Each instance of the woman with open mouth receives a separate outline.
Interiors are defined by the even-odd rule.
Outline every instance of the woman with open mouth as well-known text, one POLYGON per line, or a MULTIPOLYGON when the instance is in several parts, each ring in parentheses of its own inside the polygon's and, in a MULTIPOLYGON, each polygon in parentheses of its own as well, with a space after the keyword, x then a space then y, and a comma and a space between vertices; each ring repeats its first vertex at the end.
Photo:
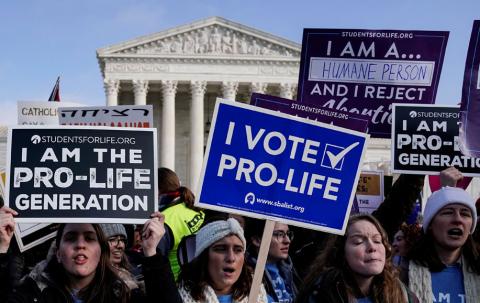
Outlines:
POLYGON ((422 302, 444 302, 442 301, 467 303, 480 302, 480 257, 471 235, 475 229, 477 221, 477 214, 473 198, 464 190, 460 188, 446 186, 436 191, 429 197, 425 206, 423 224, 423 232, 420 239, 409 254, 410 262, 401 268, 406 281, 422 302))
POLYGON ((418 302, 418 300, 397 277, 391 259, 392 253, 386 233, 377 220, 368 213, 350 216, 344 236, 330 236, 325 248, 312 265, 312 269, 305 281, 304 287, 297 296, 297 303, 307 303, 324 302, 328 303, 347 302, 371 303, 375 302, 390 303, 409 303, 418 302))
MULTIPOLYGON (((179 291, 184 303, 190 303, 194 302, 203 303, 247 303, 248 297, 252 282, 252 273, 245 263, 245 252, 246 242, 243 230, 235 219, 231 218, 226 220, 213 221, 200 229, 196 236, 196 241, 195 256, 193 260, 182 267, 179 277, 179 291)), ((263 285, 257 300, 258 303, 267 303, 267 297, 263 285)))
MULTIPOLYGON (((74 223, 60 224, 55 240, 56 246, 56 255, 48 262, 44 271, 34 276, 27 276, 16 290, 0 288, 0 302, 34 302, 41 303, 70 302, 74 303, 113 302, 129 303, 134 302, 181 302, 167 259, 156 252, 156 248, 165 231, 163 223, 164 218, 161 213, 157 212, 145 223, 143 231, 144 272, 146 288, 146 296, 132 292, 111 266, 109 244, 99 224, 83 223, 74 223)), ((5 262, 7 253, 15 227, 14 216, 18 213, 4 206, 0 211, 0 279, 3 283, 7 277, 5 262)))

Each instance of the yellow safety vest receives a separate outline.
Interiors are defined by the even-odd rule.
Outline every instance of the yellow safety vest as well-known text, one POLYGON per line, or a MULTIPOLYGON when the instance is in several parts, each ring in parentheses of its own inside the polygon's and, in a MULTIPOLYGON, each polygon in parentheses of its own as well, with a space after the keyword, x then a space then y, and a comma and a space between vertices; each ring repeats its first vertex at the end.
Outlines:
POLYGON ((189 208, 182 202, 167 208, 161 212, 165 215, 165 222, 172 231, 174 244, 172 249, 170 251, 168 256, 175 279, 177 279, 180 269, 177 257, 177 251, 179 243, 184 236, 190 235, 196 233, 200 228, 203 223, 205 216, 202 210, 198 212, 189 208))

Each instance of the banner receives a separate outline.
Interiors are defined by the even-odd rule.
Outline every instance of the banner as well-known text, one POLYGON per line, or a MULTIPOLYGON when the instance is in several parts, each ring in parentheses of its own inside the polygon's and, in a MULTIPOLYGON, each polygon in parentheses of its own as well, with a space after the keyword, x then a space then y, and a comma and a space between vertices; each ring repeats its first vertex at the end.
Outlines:
POLYGON ((480 72, 480 20, 475 20, 473 26, 467 55, 464 78, 462 93, 462 98, 460 110, 461 119, 460 130, 460 147, 463 154, 472 157, 480 157, 480 72))
POLYGON ((438 175, 443 169, 453 166, 460 170, 464 176, 476 176, 480 175, 480 158, 474 158, 463 155, 460 151, 458 140, 459 131, 458 126, 460 113, 458 107, 434 105, 417 105, 395 104, 394 109, 394 123, 392 129, 392 149, 393 173, 400 173, 438 175))
POLYGON ((369 132, 372 137, 389 138, 391 133, 391 115, 392 103, 434 103, 449 32, 437 31, 410 31, 343 29, 304 29, 302 47, 297 100, 299 104, 316 104, 321 107, 370 116, 369 132))
POLYGON ((18 101, 17 104, 18 119, 17 122, 18 125, 58 125, 58 108, 62 106, 83 106, 80 104, 65 102, 57 102, 35 101, 18 101))
POLYGON ((76 107, 62 107, 58 109, 59 115, 59 125, 74 125, 97 126, 128 127, 136 127, 149 128, 153 127, 153 105, 122 105, 120 106, 102 106, 76 107))
POLYGON ((362 132, 366 132, 368 127, 369 117, 358 115, 320 107, 314 104, 309 105, 299 104, 295 101, 274 96, 252 93, 250 104, 267 109, 280 111, 280 112, 313 120, 320 122, 331 124, 341 127, 350 129, 362 132))
POLYGON ((383 181, 384 175, 383 171, 362 171, 360 175, 359 181, 357 187, 356 193, 358 204, 359 212, 366 212, 371 213, 378 208, 378 207, 384 200, 384 190, 383 181))
POLYGON ((156 142, 156 129, 61 127, 43 127, 34 128, 22 127, 14 127, 9 130, 7 171, 9 172, 7 180, 7 205, 20 214, 15 220, 19 223, 59 223, 74 222, 142 224, 148 219, 151 213, 157 210, 156 142))
POLYGON ((285 223, 338 234, 344 233, 359 175, 359 167, 362 161, 368 135, 334 126, 313 121, 236 102, 217 100, 200 181, 200 193, 196 198, 195 206, 254 217, 273 220, 281 220, 285 223))

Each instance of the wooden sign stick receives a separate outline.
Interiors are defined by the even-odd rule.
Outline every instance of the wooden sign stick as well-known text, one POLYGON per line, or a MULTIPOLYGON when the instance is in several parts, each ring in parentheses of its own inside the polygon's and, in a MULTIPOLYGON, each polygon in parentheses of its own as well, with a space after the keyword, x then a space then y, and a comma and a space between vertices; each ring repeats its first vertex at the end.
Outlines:
POLYGON ((251 288, 249 295, 248 303, 256 303, 257 301, 260 290, 260 287, 262 283, 262 279, 264 274, 265 266, 268 254, 273 232, 275 224, 275 221, 270 220, 266 220, 260 247, 251 288))

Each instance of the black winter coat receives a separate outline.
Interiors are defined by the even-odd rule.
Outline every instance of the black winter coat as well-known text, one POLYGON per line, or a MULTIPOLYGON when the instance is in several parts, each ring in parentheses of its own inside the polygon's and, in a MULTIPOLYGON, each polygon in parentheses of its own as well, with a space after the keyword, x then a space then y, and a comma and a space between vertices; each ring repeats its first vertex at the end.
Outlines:
MULTIPOLYGON (((182 301, 179 295, 167 258, 160 255, 145 258, 143 264, 143 271, 145 279, 146 296, 138 292, 132 292, 130 301, 131 303, 142 302, 177 303, 181 303, 182 301)), ((9 291, 8 298, 5 298, 5 293, 0 294, 0 302, 15 303, 28 303, 32 302, 39 303, 59 303, 72 302, 71 296, 61 291, 59 286, 50 279, 50 275, 46 272, 44 272, 37 278, 27 277, 19 287, 9 291)), ((2 261, 7 259, 2 258, 4 254, 0 254, 0 266, 2 261)), ((114 294, 115 285, 111 285, 110 288, 114 294)), ((1 270, 0 277, 4 277, 1 270)))

